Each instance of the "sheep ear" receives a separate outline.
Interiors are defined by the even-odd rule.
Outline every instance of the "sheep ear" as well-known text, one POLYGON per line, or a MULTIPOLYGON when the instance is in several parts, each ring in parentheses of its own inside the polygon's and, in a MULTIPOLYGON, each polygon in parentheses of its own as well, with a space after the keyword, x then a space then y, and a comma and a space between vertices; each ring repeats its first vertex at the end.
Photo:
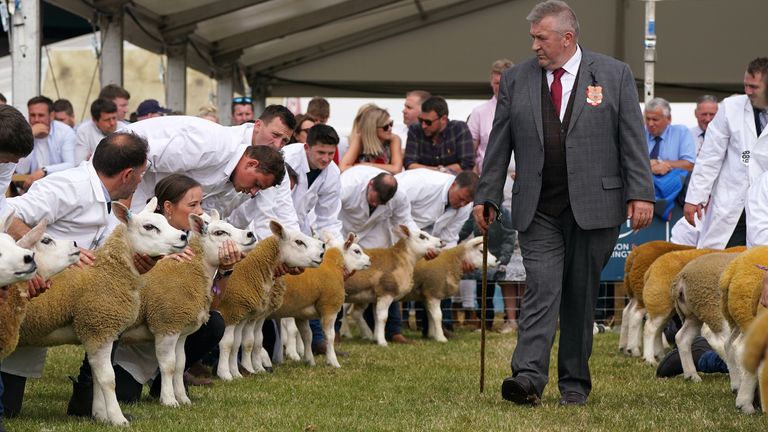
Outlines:
POLYGON ((212 209, 209 213, 210 219, 211 217, 211 222, 216 222, 220 220, 221 218, 219 213, 216 209, 212 209))
POLYGON ((344 244, 344 250, 347 250, 353 245, 357 238, 356 234, 352 232, 351 231, 348 235, 346 240, 344 244))
POLYGON ((133 216, 130 210, 126 206, 119 202, 113 200, 112 205, 112 210, 117 219, 123 223, 127 225, 133 216))
POLYGON ((36 243, 40 241, 45 233, 45 230, 47 226, 47 219, 42 219, 39 223, 16 242, 17 245, 23 248, 28 249, 32 248, 36 243))
POLYGON ((190 228, 191 231, 196 233, 200 235, 203 235, 207 233, 207 225, 203 219, 203 218, 198 215, 194 214, 190 214, 188 217, 190 228))
POLYGON ((479 237, 476 237, 469 239, 467 243, 469 247, 475 247, 482 244, 483 238, 478 236, 479 237))
POLYGON ((405 225, 399 225, 400 232, 401 232, 404 238, 407 238, 411 236, 410 229, 405 225))
POLYGON ((276 221, 271 219, 270 224, 270 228, 273 234, 279 238, 283 239, 284 237, 285 239, 285 231, 282 225, 276 221))
POLYGON ((153 196, 147 203, 145 207, 141 212, 142 213, 153 213, 156 211, 158 202, 158 198, 153 196))
POLYGON ((11 225, 15 216, 15 212, 12 208, 8 213, 6 217, 2 222, 2 231, 3 233, 7 232, 11 225))

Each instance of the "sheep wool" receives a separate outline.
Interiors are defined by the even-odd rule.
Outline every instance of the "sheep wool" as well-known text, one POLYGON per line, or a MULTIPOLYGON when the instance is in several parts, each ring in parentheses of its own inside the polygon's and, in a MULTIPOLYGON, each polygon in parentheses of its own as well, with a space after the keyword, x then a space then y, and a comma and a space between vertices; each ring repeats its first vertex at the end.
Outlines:
MULTIPOLYGON (((763 313, 753 321, 747 333, 743 355, 743 366, 750 374, 757 374, 759 366, 763 364, 760 374, 759 384, 761 401, 768 401, 768 367, 766 367, 765 360, 768 355, 768 314, 763 313)), ((765 402, 763 405, 763 412, 767 411, 765 402)))
POLYGON ((658 241, 653 241, 639 245, 633 248, 625 263, 625 273, 624 286, 628 296, 638 299, 638 307, 644 308, 643 297, 644 276, 646 272, 656 259, 670 252, 693 249, 693 246, 681 245, 660 240, 658 241))
POLYGON ((722 309, 723 314, 731 326, 747 330, 756 315, 765 275, 765 271, 756 266, 765 266, 768 262, 768 246, 752 247, 733 260, 723 273, 720 282, 722 309))
POLYGON ((407 251, 406 240, 401 238, 396 244, 389 248, 383 248, 365 249, 364 251, 371 259, 371 268, 359 271, 345 281, 345 289, 348 297, 354 297, 354 303, 375 303, 377 298, 386 294, 391 295, 395 299, 399 299, 409 292, 412 286, 412 279, 415 263, 411 260, 410 255, 407 251), (373 290, 368 289, 373 286, 373 290))
POLYGON ((4 304, 0 305, 0 359, 4 358, 11 354, 16 348, 19 340, 19 329, 26 314, 26 310, 28 299, 27 289, 28 285, 27 281, 15 283, 9 287, 9 298, 4 304))
POLYGON ((314 319, 331 314, 335 317, 344 302, 344 280, 343 275, 344 259, 340 250, 334 247, 327 250, 320 267, 307 269, 300 275, 288 275, 283 278, 286 286, 281 306, 272 314, 271 318, 292 317, 303 319, 314 319), (314 311, 308 314, 307 306, 314 306, 314 311))
POLYGON ((462 265, 465 253, 465 244, 460 244, 452 248, 443 251, 435 258, 428 261, 422 258, 416 263, 413 275, 413 289, 405 298, 409 300, 424 300, 425 291, 429 293, 430 297, 442 299, 452 296, 458 293, 459 285, 463 271, 462 265))

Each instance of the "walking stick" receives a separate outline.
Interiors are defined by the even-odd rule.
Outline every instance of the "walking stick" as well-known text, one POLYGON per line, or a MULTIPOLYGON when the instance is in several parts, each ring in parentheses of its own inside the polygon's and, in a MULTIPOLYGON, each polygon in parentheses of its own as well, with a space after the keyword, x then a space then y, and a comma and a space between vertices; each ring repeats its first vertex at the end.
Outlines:
MULTIPOLYGON (((487 308, 486 304, 487 288, 487 271, 488 267, 487 263, 488 243, 488 226, 483 235, 483 260, 482 277, 481 300, 481 336, 480 359, 480 393, 484 393, 485 369, 485 352, 486 330, 486 312, 487 308)), ((488 204, 485 204, 483 210, 483 216, 484 220, 488 221, 490 212, 488 204)))

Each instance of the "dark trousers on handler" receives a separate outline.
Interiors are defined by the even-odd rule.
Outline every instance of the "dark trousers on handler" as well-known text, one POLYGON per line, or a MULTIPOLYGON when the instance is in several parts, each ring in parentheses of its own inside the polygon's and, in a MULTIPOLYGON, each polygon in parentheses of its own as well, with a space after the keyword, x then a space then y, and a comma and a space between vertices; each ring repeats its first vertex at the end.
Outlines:
POLYGON ((558 385, 561 393, 574 391, 587 397, 592 389, 588 363, 592 350, 593 320, 601 272, 610 257, 618 236, 618 227, 593 230, 582 230, 577 224, 569 206, 557 218, 537 211, 529 228, 518 235, 527 277, 527 287, 523 296, 519 320, 518 341, 512 359, 513 376, 522 376, 530 380, 540 396, 548 382, 549 359, 557 328, 558 314, 560 319, 560 339, 558 357, 558 385))

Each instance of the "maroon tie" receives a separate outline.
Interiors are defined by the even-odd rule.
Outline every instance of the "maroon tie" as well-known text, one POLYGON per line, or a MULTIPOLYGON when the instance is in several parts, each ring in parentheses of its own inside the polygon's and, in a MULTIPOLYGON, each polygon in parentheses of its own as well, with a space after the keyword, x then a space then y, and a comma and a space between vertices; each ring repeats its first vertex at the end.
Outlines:
POLYGON ((561 105, 562 99, 562 87, 561 78, 565 71, 563 68, 559 68, 553 71, 554 80, 553 81, 550 88, 552 101, 556 112, 559 119, 560 116, 561 105))

